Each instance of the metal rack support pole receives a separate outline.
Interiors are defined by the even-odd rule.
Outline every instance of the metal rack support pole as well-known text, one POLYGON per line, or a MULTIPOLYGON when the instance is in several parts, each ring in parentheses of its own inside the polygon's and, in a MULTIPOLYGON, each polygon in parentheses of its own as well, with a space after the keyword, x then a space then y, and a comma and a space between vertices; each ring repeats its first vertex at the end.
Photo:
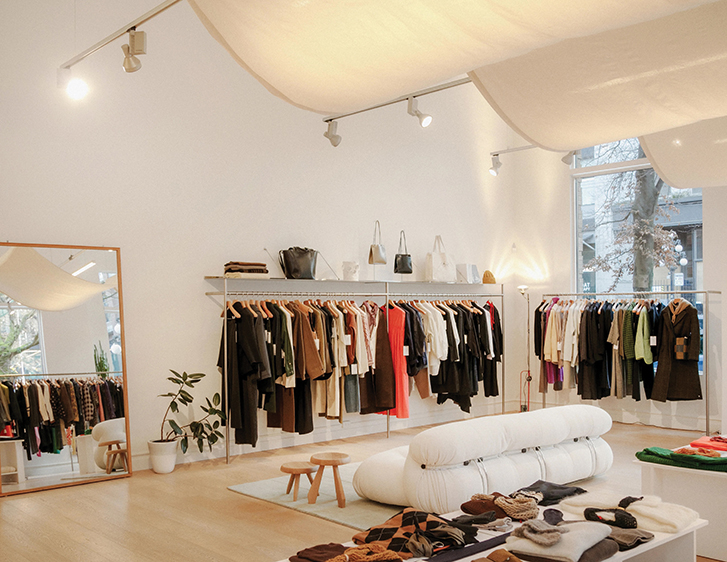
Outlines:
POLYGON ((704 306, 704 316, 703 320, 704 332, 703 348, 704 366, 704 384, 705 388, 704 392, 706 416, 705 421, 705 427, 706 435, 710 436, 710 426, 709 375, 709 357, 710 353, 709 342, 709 331, 708 327, 709 319, 709 293, 706 292, 704 306))
MULTIPOLYGON (((385 304, 386 309, 387 329, 387 338, 390 329, 389 320, 389 301, 390 297, 389 292, 389 284, 387 281, 385 284, 386 303, 385 304)), ((390 410, 387 410, 386 417, 386 431, 387 439, 390 438, 390 410)))
POLYGON ((230 464, 230 401, 228 379, 228 333, 227 310, 228 288, 228 281, 225 276, 224 283, 223 318, 223 386, 223 391, 225 398, 225 416, 226 414, 225 433, 226 464, 230 464))
POLYGON ((504 351, 505 336, 506 332, 505 325, 505 307, 504 284, 501 284, 500 294, 502 295, 501 300, 501 317, 500 319, 502 335, 501 350, 502 389, 502 399, 501 413, 504 414, 506 407, 506 368, 505 362, 506 354, 504 351))

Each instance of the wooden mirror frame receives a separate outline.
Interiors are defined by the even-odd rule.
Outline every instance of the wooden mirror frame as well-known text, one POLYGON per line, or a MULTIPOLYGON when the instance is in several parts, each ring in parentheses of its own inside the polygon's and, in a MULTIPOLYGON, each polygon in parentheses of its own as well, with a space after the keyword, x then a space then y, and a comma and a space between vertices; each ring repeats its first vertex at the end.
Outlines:
POLYGON ((123 388, 124 410, 128 471, 122 474, 90 475, 87 479, 75 478, 71 481, 33 488, 4 492, 2 486, 2 482, 0 479, 0 497, 9 496, 51 489, 61 488, 99 482, 103 482, 114 479, 125 478, 132 476, 131 442, 129 415, 127 370, 125 342, 125 332, 121 264, 121 247, 100 246, 69 245, 0 242, 0 247, 17 247, 82 250, 114 251, 116 255, 116 266, 117 288, 119 307, 121 362, 123 388))

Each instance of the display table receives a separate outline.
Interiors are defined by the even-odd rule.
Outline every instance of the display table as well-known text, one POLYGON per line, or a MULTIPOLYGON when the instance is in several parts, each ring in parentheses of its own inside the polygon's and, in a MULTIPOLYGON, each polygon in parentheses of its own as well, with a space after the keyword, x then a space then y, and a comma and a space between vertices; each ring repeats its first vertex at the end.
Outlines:
POLYGON ((10 439, 4 438, 0 440, 0 466, 8 468, 11 467, 15 470, 2 470, 2 481, 8 483, 20 483, 26 480, 24 465, 24 453, 21 439, 10 439))
MULTIPOLYGON (((702 529, 708 525, 708 520, 699 519, 679 533, 668 533, 654 532, 654 540, 627 551, 620 552, 609 558, 607 562, 617 562, 629 560, 636 562, 695 562, 697 554, 697 531, 702 529)), ((457 562, 472 562, 477 559, 485 557, 496 550, 507 547, 507 543, 500 546, 462 558, 457 562)), ((478 541, 482 541, 495 537, 499 533, 488 531, 480 531, 477 536, 478 541)), ((462 514, 462 512, 443 515, 443 517, 449 519, 462 514)), ((426 559, 421 558, 411 558, 406 562, 415 562, 426 559)), ((345 546, 355 547, 354 542, 348 542, 345 546)))
POLYGON ((710 521, 710 525, 697 533, 698 542, 696 554, 717 560, 727 561, 727 521, 725 517, 724 501, 727 496, 727 473, 678 467, 635 460, 641 469, 641 483, 642 493, 659 496, 663 501, 683 505, 691 508, 710 521))

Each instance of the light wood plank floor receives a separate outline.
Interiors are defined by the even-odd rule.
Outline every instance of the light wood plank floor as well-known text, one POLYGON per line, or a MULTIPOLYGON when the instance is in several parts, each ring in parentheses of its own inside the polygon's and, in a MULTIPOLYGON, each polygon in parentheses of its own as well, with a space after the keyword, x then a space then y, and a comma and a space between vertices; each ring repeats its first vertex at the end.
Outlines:
MULTIPOLYGON (((320 543, 349 541, 355 532, 350 528, 227 490, 227 486, 280 476, 279 466, 286 461, 306 460, 314 453, 334 450, 348 452, 355 463, 374 453, 408 443, 411 437, 426 428, 394 431, 390 440, 379 434, 238 456, 227 466, 222 459, 178 466, 171 475, 157 475, 149 471, 138 471, 130 478, 9 497, 0 499, 0 559, 4 562, 101 561, 220 561, 269 562, 286 558, 302 548, 320 543)), ((627 494, 639 494, 640 474, 633 462, 635 452, 647 446, 676 447, 687 443, 699 433, 619 424, 605 437, 615 451, 615 464, 608 474, 583 484, 587 489, 616 485, 627 494)))

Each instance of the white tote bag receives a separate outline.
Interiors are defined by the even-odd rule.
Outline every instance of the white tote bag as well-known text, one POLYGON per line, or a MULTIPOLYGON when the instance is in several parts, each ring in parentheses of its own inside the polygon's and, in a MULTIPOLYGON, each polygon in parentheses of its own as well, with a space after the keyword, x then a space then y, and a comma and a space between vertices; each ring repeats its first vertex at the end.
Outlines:
POLYGON ((453 259, 446 252, 440 235, 436 235, 432 252, 427 254, 426 259, 425 277, 427 281, 452 283, 456 281, 456 265, 453 259))

